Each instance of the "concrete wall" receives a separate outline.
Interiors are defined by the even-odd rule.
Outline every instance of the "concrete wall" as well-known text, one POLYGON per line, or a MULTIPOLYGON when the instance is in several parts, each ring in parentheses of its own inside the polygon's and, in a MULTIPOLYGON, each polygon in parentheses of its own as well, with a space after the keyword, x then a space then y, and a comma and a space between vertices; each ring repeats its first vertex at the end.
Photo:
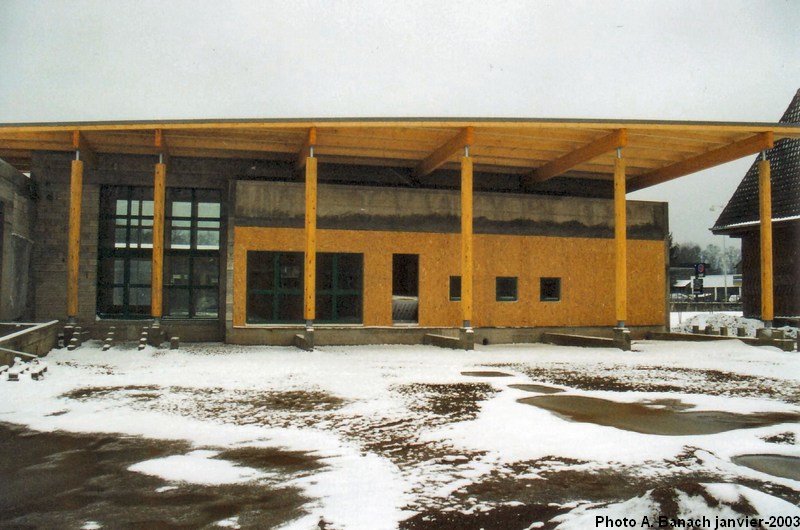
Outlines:
MULTIPOLYGON (((458 191, 320 185, 318 191, 318 228, 327 229, 408 231, 458 233, 460 229, 460 195, 458 191)), ((479 192, 474 197, 474 229, 477 234, 511 234, 568 237, 613 238, 613 201, 606 199, 479 192)), ((299 228, 304 226, 304 185, 295 183, 238 181, 234 217, 237 226, 257 226, 299 228)), ((666 203, 627 201, 628 237, 634 239, 664 240, 668 232, 666 203)))
POLYGON ((32 233, 34 210, 34 188, 29 178, 0 159, 0 206, 3 222, 0 233, 2 253, 0 276, 0 321, 30 320, 33 315, 31 280, 31 260, 33 249, 32 233))
MULTIPOLYGON (((39 198, 36 209, 37 220, 33 233, 35 244, 34 251, 35 319, 40 320, 65 319, 66 313, 69 202, 71 193, 69 189, 71 157, 63 154, 53 155, 34 153, 31 176, 37 184, 39 198)), ((81 237, 79 271, 79 323, 88 327, 95 319, 99 199, 99 185, 91 175, 91 170, 85 170, 81 214, 81 237)))
POLYGON ((56 346, 58 334, 61 329, 58 320, 39 324, 20 324, 19 330, 6 330, 11 332, 0 337, 0 365, 11 365, 16 354, 12 351, 22 352, 38 356, 44 356, 56 346), (9 352, 1 349, 14 350, 9 352))

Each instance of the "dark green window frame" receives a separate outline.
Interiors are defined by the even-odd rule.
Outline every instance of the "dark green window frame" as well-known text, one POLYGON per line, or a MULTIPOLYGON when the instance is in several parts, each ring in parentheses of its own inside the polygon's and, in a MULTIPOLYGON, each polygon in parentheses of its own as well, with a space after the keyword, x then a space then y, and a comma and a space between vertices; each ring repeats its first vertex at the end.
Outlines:
POLYGON ((166 196, 165 234, 164 318, 219 319, 219 294, 221 222, 221 194, 219 190, 205 189, 169 188, 166 196))
POLYGON ((151 317, 151 274, 152 252, 153 188, 129 186, 102 186, 100 192, 101 196, 98 235, 97 312, 99 316, 128 319, 147 318, 151 317))
POLYGON ((450 276, 449 283, 449 301, 460 301, 461 299, 462 287, 461 276, 450 276))
MULTIPOLYGON (((303 324, 303 297, 304 257, 303 252, 247 251, 247 294, 246 323, 251 324, 303 324)), ((317 253, 316 307, 318 323, 363 323, 363 254, 341 253, 317 253)))
POLYGON ((363 254, 347 253, 317 253, 316 288, 316 320, 323 323, 341 323, 358 324, 363 322, 363 254))
POLYGON ((518 301, 518 277, 496 277, 496 301, 501 302, 513 302, 518 301))
MULTIPOLYGON (((164 318, 219 318, 219 287, 221 216, 221 195, 219 190, 208 190, 168 188, 165 217, 165 255, 164 318), (172 236, 176 227, 186 236, 183 244, 174 246, 172 236), (186 263, 177 280, 173 271, 180 262, 186 263), (186 311, 173 311, 177 300, 182 300, 180 304, 186 311), (181 203, 184 211, 173 211, 176 202, 181 203)), ((131 319, 151 317, 152 263, 153 190, 149 187, 127 186, 103 186, 101 190, 98 250, 97 312, 100 317, 131 319)))
POLYGON ((540 280, 540 301, 547 302, 561 301, 561 278, 555 277, 542 277, 540 280))
POLYGON ((304 261, 303 252, 247 251, 247 302, 246 321, 250 324, 298 324, 303 322, 303 289, 304 261))

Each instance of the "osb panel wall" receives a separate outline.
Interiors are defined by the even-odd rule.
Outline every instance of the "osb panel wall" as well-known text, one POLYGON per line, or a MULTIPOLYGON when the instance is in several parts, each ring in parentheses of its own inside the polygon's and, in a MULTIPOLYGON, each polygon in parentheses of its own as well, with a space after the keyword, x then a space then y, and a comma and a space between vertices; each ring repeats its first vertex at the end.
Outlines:
MULTIPOLYGON (((477 327, 578 326, 610 326, 615 324, 614 305, 614 241, 606 239, 479 235, 475 237, 475 291, 473 324, 477 327), (496 302, 495 297, 495 279, 498 275, 518 277, 518 300, 514 302, 496 302), (562 299, 558 302, 540 302, 540 277, 560 277, 562 299)), ((319 230, 317 236, 317 252, 355 252, 364 254, 364 326, 391 326, 392 253, 420 254, 420 292, 419 325, 425 327, 459 327, 461 323, 460 303, 449 301, 449 276, 460 275, 460 236, 456 234, 319 230)), ((663 241, 629 241, 628 262, 628 325, 662 325, 665 321, 665 249, 663 241)), ((287 228, 236 227, 234 231, 233 326, 244 326, 246 318, 246 254, 248 250, 285 251, 303 252, 304 243, 303 229, 287 228)))

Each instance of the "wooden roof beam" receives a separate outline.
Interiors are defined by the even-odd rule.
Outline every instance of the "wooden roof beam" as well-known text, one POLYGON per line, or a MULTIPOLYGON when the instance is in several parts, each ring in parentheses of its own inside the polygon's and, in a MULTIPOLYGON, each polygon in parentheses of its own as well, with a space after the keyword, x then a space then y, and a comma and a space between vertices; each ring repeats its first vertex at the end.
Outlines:
POLYGON ((474 142, 474 126, 467 126, 460 130, 460 132, 443 145, 438 148, 430 155, 419 163, 414 170, 413 175, 414 179, 418 179, 428 175, 446 163, 450 158, 461 150, 466 146, 471 146, 474 142))
POLYGON ((78 158, 87 164, 92 167, 96 165, 96 153, 86 139, 84 134, 79 130, 75 129, 72 133, 72 147, 77 153, 78 158))
POLYGON ((562 174, 579 165, 588 162, 597 157, 627 145, 627 129, 618 129, 604 136, 547 163, 538 168, 523 178, 522 185, 526 188, 536 183, 541 182, 562 174))
POLYGON ((313 149, 317 143, 317 127, 312 127, 308 129, 308 133, 302 147, 297 154, 295 165, 296 171, 302 171, 305 167, 307 158, 313 156, 313 149))
POLYGON ((712 150, 651 172, 631 179, 627 185, 627 191, 631 192, 672 180, 676 178, 700 171, 745 157, 773 147, 774 141, 773 131, 766 131, 712 150))

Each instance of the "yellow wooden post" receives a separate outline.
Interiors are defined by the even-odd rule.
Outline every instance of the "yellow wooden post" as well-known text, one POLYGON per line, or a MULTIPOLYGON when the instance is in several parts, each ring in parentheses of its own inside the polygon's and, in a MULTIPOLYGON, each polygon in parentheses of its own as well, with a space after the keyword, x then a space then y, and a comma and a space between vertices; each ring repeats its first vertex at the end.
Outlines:
POLYGON ((615 250, 615 314, 618 328, 624 328, 627 317, 627 230, 626 205, 626 173, 625 162, 622 158, 619 149, 614 166, 614 204, 615 250))
POLYGON ((306 159, 305 168, 305 260, 304 269, 305 273, 304 282, 304 315, 307 327, 312 327, 315 316, 316 259, 316 230, 317 208, 317 159, 313 157, 313 149, 310 156, 306 159))
POLYGON ((166 170, 166 164, 160 162, 155 165, 154 184, 154 198, 153 209, 154 213, 153 226, 152 259, 151 316, 156 320, 161 318, 163 314, 163 276, 164 234, 165 196, 166 170))
POLYGON ((79 281, 80 240, 81 218, 82 185, 84 164, 82 160, 76 158, 72 163, 71 167, 70 190, 69 228, 68 247, 67 302, 67 317, 70 322, 75 322, 78 316, 79 302, 78 304, 79 281))
POLYGON ((473 302, 473 163, 466 149, 465 154, 461 159, 461 254, 462 260, 461 267, 462 271, 461 292, 462 315, 464 328, 470 328, 472 324, 473 302))
POLYGON ((771 170, 769 160, 763 159, 758 163, 759 179, 760 249, 761 283, 761 317, 767 327, 771 327, 772 321, 774 319, 773 280, 772 218, 771 185, 771 170))

